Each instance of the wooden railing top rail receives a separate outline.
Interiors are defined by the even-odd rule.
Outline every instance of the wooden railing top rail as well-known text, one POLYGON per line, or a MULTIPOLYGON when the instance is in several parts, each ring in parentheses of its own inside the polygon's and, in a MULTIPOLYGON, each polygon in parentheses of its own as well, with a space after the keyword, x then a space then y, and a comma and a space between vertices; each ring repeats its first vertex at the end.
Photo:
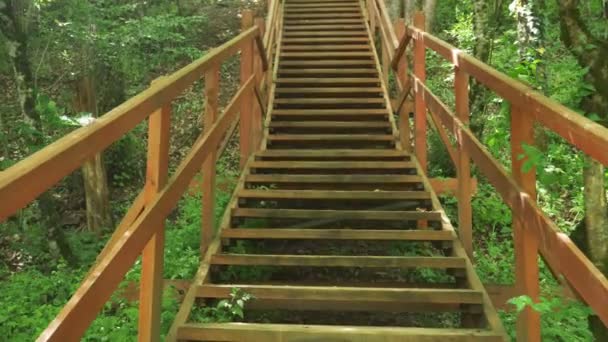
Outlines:
MULTIPOLYGON (((574 288, 582 299, 591 307, 604 323, 608 326, 608 280, 578 248, 542 211, 538 206, 535 198, 531 198, 506 169, 497 161, 459 118, 426 87, 425 82, 414 75, 410 75, 410 86, 416 95, 420 93, 434 121, 437 116, 442 127, 438 127, 439 133, 445 134, 444 126, 463 150, 467 153, 514 212, 514 219, 519 219, 524 225, 525 229, 538 239, 540 252, 553 271, 565 278, 566 282, 574 288)), ((513 79, 427 32, 412 26, 407 26, 405 34, 397 43, 385 39, 391 34, 383 33, 382 38, 385 44, 394 47, 391 63, 391 67, 396 70, 404 55, 408 44, 413 41, 433 50, 450 62, 458 70, 472 76, 497 94, 511 103, 513 107, 523 109, 537 121, 558 134, 567 141, 604 165, 608 165, 608 129, 535 91, 522 83, 513 79)), ((383 4, 383 0, 370 0, 377 3, 380 9, 383 4)), ((452 148, 451 158, 456 159, 454 154, 459 152, 452 148)), ((443 143, 449 143, 446 136, 442 136, 443 143)), ((384 29, 391 31, 392 27, 387 24, 384 29)))
MULTIPOLYGON (((79 167, 86 161, 109 146, 145 119, 155 110, 169 102, 202 77, 208 69, 238 52, 243 44, 250 40, 260 36, 260 27, 252 27, 221 46, 212 50, 203 57, 155 83, 150 87, 104 115, 88 126, 77 129, 6 170, 0 175, 0 199, 3 199, 0 208, 0 223, 17 212, 63 178, 79 167)), ((265 49, 259 49, 265 57, 265 49)))
POLYGON ((520 82, 515 80, 431 34, 414 27, 408 26, 406 34, 402 41, 412 39, 423 42, 426 47, 432 49, 454 65, 460 68, 500 96, 516 106, 524 108, 539 122, 556 133, 588 155, 605 165, 608 165, 608 129, 534 90, 530 87, 520 82))

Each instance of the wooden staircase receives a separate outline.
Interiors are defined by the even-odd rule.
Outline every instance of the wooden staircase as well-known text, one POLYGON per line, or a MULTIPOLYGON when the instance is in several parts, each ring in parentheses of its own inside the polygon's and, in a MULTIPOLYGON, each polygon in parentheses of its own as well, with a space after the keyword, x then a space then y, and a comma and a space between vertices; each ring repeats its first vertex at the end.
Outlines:
POLYGON ((219 232, 223 241, 212 244, 193 287, 199 305, 214 305, 218 300, 230 297, 232 289, 237 288, 255 297, 246 307, 243 323, 201 323, 190 320, 176 328, 179 340, 226 341, 503 341, 505 335, 497 315, 462 246, 416 160, 399 141, 386 87, 380 76, 379 59, 371 43, 370 32, 359 0, 285 0, 280 48, 273 90, 274 101, 267 117, 262 147, 248 162, 219 232))

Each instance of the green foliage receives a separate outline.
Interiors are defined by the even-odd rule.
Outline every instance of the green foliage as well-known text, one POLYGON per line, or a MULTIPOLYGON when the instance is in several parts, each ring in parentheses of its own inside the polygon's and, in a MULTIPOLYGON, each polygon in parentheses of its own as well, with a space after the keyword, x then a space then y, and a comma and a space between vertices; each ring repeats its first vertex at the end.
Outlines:
POLYGON ((509 304, 515 305, 516 313, 503 314, 503 319, 508 326, 512 326, 517 314, 521 312, 525 307, 530 307, 541 314, 541 329, 543 341, 561 341, 565 342, 576 341, 593 341, 593 336, 587 328, 587 317, 593 313, 589 308, 575 301, 569 300, 563 300, 558 297, 548 298, 541 297, 539 303, 534 303, 530 297, 526 296, 519 296, 509 300, 509 304))
POLYGON ((238 288, 232 288, 228 299, 221 300, 214 306, 195 307, 191 315, 193 321, 204 323, 215 323, 234 322, 244 319, 244 311, 246 304, 254 298, 253 296, 238 288))

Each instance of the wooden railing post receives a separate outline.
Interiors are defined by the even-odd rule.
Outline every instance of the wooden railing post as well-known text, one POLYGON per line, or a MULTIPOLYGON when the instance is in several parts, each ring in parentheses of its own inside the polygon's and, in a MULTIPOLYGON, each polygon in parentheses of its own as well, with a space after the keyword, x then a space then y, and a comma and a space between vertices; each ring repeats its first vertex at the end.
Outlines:
MULTIPOLYGON (((254 105, 253 129, 252 148, 252 152, 255 152, 260 146, 262 135, 263 117, 266 113, 262 113, 262 109, 258 105, 254 105)), ((255 62, 255 66, 254 70, 256 77, 256 87, 260 87, 258 91, 263 92, 261 85, 265 75, 262 65, 262 60, 261 55, 267 53, 264 51, 260 51, 256 45, 255 62)), ((255 25, 261 28, 260 32, 263 38, 265 30, 265 24, 264 19, 259 17, 254 20, 255 25)))
MULTIPOLYGON (((138 341, 160 341, 160 318, 163 288, 164 235, 164 220, 157 221, 157 226, 151 228, 156 231, 144 248, 142 256, 142 266, 140 283, 138 337, 138 341)), ((169 103, 149 116, 149 125, 146 182, 144 192, 144 206, 151 202, 156 195, 167 184, 168 171, 171 104, 169 103)))
POLYGON ((376 29, 376 20, 374 8, 375 4, 375 0, 367 0, 367 10, 369 18, 369 24, 371 32, 373 39, 375 39, 376 29))
MULTIPOLYGON (((402 147, 405 151, 411 151, 410 126, 408 106, 403 105, 398 108, 399 120, 399 125, 400 139, 402 147)), ((403 88, 399 91, 404 91, 408 86, 409 82, 408 73, 408 65, 405 53, 399 61, 396 75, 399 80, 403 88)), ((395 23, 394 29, 399 41, 401 41, 406 33, 406 26, 404 18, 399 18, 395 23)))
MULTIPOLYGON (((201 242, 200 246, 201 256, 205 253, 213 237, 215 230, 215 183, 216 173, 217 149, 213 149, 208 155, 202 167, 202 221, 201 242)), ((205 73, 205 101, 204 124, 204 131, 208 132, 216 121, 218 116, 218 107, 220 76, 220 65, 214 65, 205 73)))
MULTIPOLYGON (((461 141, 459 141, 457 173, 458 177, 458 221, 459 235, 465 250, 472 261, 473 259, 472 211, 471 201, 472 193, 472 188, 469 153, 464 149, 461 141)), ((455 111, 458 118, 465 124, 469 124, 469 115, 470 111, 469 104, 469 75, 457 66, 455 70, 454 91, 455 89, 455 111)))
MULTIPOLYGON (((539 299, 540 290, 539 286, 538 249, 538 241, 534 234, 526 229, 526 224, 523 220, 523 213, 513 210, 513 232, 514 236, 516 288, 519 294, 527 295, 536 303, 539 299)), ((534 120, 531 113, 527 113, 519 107, 513 106, 511 110, 511 140, 512 174, 515 180, 531 199, 535 201, 537 193, 536 188, 536 167, 525 173, 522 168, 527 158, 520 158, 524 153, 523 144, 534 145, 534 120)), ((517 320, 517 341, 541 341, 540 332, 540 314, 530 307, 526 307, 519 316, 517 320)))
MULTIPOLYGON (((252 141, 253 99, 253 91, 248 91, 243 100, 240 107, 240 137, 240 167, 243 168, 252 151, 252 141)), ((243 86, 254 72, 254 40, 252 39, 244 43, 241 51, 240 70, 240 85, 243 86)), ((241 28, 243 32, 254 25, 253 11, 249 10, 244 10, 242 13, 241 28)))
MULTIPOLYGON (((426 105, 422 91, 416 91, 415 102, 415 145, 415 154, 422 169, 426 174, 427 170, 427 128, 426 105)), ((419 80, 424 84, 426 80, 426 50, 424 42, 421 36, 418 36, 414 43, 414 73, 419 80)), ((414 26, 422 31, 425 31, 425 16, 423 12, 416 12, 414 19, 414 26)))

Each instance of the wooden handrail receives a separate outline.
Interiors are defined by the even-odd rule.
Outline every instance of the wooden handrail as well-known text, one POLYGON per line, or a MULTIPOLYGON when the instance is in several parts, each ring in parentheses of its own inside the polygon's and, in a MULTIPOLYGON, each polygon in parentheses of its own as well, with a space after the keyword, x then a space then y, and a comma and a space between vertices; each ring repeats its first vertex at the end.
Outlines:
POLYGON ((0 223, 32 201, 42 193, 79 167, 86 161, 112 144, 149 116, 155 110, 170 101, 202 77, 207 69, 233 55, 238 51, 243 43, 259 35, 259 28, 252 27, 221 46, 212 50, 205 56, 158 82, 101 117, 89 126, 77 129, 4 171, 0 178, 0 198, 4 199, 0 208, 0 223))
POLYGON ((238 109, 246 94, 250 92, 254 86, 255 76, 251 76, 234 97, 223 114, 203 137, 197 141, 162 191, 154 195, 150 203, 116 243, 92 270, 76 292, 55 319, 39 337, 37 341, 67 341, 79 339, 118 286, 123 277, 133 264, 149 239, 156 232, 150 227, 156 227, 155 223, 163 221, 175 206, 182 195, 188 187, 192 178, 197 174, 207 155, 216 148, 223 135, 238 114, 238 109))
POLYGON ((542 211, 531 197, 526 194, 517 183, 465 125, 414 75, 415 90, 423 95, 430 111, 438 115, 443 125, 451 132, 463 149, 470 153, 471 158, 499 193, 503 199, 515 212, 520 213, 528 231, 532 231, 539 241, 539 249, 544 258, 556 272, 563 275, 585 301, 591 307, 604 323, 608 325, 608 281, 604 275, 591 263, 566 234, 562 233, 559 229, 542 211))
POLYGON ((429 48, 438 53, 455 66, 457 66, 496 93, 516 106, 524 108, 546 127, 557 133, 567 141, 575 146, 604 165, 608 166, 608 129, 599 124, 552 100, 520 82, 515 80, 460 50, 432 35, 409 25, 407 32, 414 40, 420 40, 429 48))
POLYGON ((392 58, 391 65, 394 71, 398 70, 399 63, 405 52, 411 40, 411 36, 407 33, 407 27, 406 25, 406 30, 404 35, 399 42, 399 44, 394 53, 393 60, 392 58))
MULTIPOLYGON (((463 168, 469 170, 468 162, 469 156, 513 211, 513 218, 521 223, 516 228, 519 242, 528 246, 516 245, 518 249, 527 249, 516 262, 518 267, 531 267, 529 276, 519 272, 516 283, 524 293, 536 297, 538 293, 536 250, 544 258, 551 271, 574 289, 583 301, 593 308, 604 324, 608 325, 608 282, 603 274, 585 257, 568 236, 561 232, 536 204, 534 179, 533 175, 524 175, 515 171, 511 174, 495 159, 467 128, 469 112, 468 103, 468 81, 469 75, 512 104, 515 112, 525 122, 525 130, 531 130, 535 120, 558 134, 571 144, 604 165, 608 165, 608 129, 563 106, 434 36, 417 27, 407 26, 405 34, 395 45, 392 40, 393 28, 385 23, 391 20, 383 10, 383 0, 367 0, 370 8, 370 22, 379 22, 382 44, 389 47, 394 46, 394 51, 389 53, 392 69, 397 73, 399 65, 407 62, 404 58, 409 42, 415 42, 419 46, 432 49, 451 63, 459 80, 455 85, 458 117, 430 91, 420 75, 410 76, 413 93, 421 98, 415 102, 423 105, 423 110, 417 110, 415 121, 426 121, 426 110, 430 111, 430 116, 458 169, 463 168), (448 132, 458 143, 454 147, 447 136, 448 132)), ((459 204, 459 219, 466 227, 468 218, 466 212, 470 210, 468 184, 459 184, 458 200, 459 204), (461 216, 461 200, 464 211, 461 216)), ((540 326, 537 313, 531 313, 523 329, 518 329, 518 336, 538 339, 540 326)), ((529 131, 525 136, 520 134, 513 138, 512 154, 517 152, 522 142, 529 140, 529 131)), ((463 244, 470 243, 470 236, 460 236, 463 244)), ((417 136, 426 135, 426 128, 415 131, 417 136)), ((398 101, 402 102, 404 97, 402 92, 398 101)), ((459 173, 459 183, 464 181, 459 173)), ((418 58, 418 62, 424 63, 424 59, 418 58)))

